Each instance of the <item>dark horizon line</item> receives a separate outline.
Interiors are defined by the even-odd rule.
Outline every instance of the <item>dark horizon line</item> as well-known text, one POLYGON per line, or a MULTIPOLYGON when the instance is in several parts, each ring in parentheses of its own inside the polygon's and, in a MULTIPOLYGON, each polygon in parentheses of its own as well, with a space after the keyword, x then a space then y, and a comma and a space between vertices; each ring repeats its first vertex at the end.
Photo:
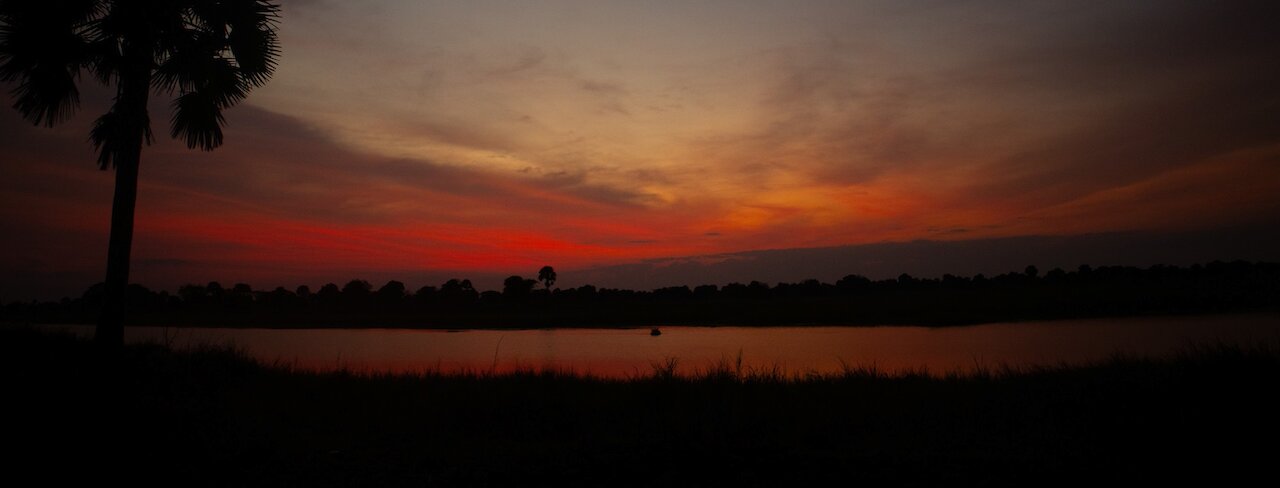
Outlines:
MULTIPOLYGON (((814 278, 791 281, 782 280, 774 282, 754 280, 744 283, 740 280, 718 283, 685 284, 643 289, 597 286, 588 283, 577 286, 548 288, 540 285, 538 280, 517 274, 510 275, 506 280, 521 279, 528 285, 528 293, 556 293, 589 288, 593 290, 642 294, 650 294, 685 288, 690 290, 711 287, 718 291, 727 287, 741 286, 770 289, 788 286, 817 285, 822 286, 838 286, 841 281, 853 279, 875 284, 913 282, 918 284, 941 283, 957 280, 973 283, 1010 277, 1023 277, 1042 280, 1049 279, 1056 275, 1069 276, 1098 271, 1117 270, 1136 270, 1146 272, 1160 270, 1176 271, 1205 269, 1213 266, 1242 265, 1261 267, 1280 266, 1280 262, 1261 260, 1220 260, 1182 265, 1154 264, 1146 267, 1131 265, 1106 265, 1095 267, 1087 263, 1081 264, 1073 270, 1065 270, 1058 266, 1044 272, 1035 264, 1027 265, 1021 272, 1013 270, 998 274, 978 273, 966 276, 947 273, 935 276, 914 276, 905 272, 894 278, 873 279, 857 273, 850 273, 831 283, 814 278)), ((354 285, 365 289, 367 294, 379 294, 396 282, 403 287, 403 297, 410 298, 421 294, 425 288, 437 292, 454 282, 479 295, 490 293, 507 294, 506 288, 480 290, 472 287, 470 278, 450 278, 439 285, 423 285, 415 289, 394 278, 376 289, 370 281, 355 277, 340 285, 332 280, 312 290, 310 285, 298 285, 291 290, 280 285, 273 289, 256 289, 244 282, 236 282, 226 288, 217 279, 204 284, 192 283, 181 285, 172 292, 166 289, 154 290, 140 283, 129 283, 130 288, 138 287, 152 294, 181 297, 183 288, 196 287, 211 290, 216 287, 224 292, 243 294, 242 286, 248 288, 248 293, 255 298, 282 291, 299 296, 306 287, 308 295, 314 296, 330 285, 344 293, 354 285)), ((57 300, 39 300, 0 302, 0 306, 15 304, 57 303, 84 298, 105 283, 97 282, 86 287, 80 297, 64 296, 57 300)))

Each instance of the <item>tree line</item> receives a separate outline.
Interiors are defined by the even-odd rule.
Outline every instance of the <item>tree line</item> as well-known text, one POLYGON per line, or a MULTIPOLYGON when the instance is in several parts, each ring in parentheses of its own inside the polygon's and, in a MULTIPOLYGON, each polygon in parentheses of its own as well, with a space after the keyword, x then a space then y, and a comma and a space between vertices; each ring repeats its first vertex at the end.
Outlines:
MULTIPOLYGON (((1074 270, 1054 269, 1042 274, 1035 266, 1004 274, 923 278, 903 274, 895 279, 874 280, 854 273, 829 284, 815 279, 771 285, 761 282, 675 286, 642 291, 585 285, 565 288, 555 287, 556 274, 550 266, 542 268, 535 279, 514 275, 506 279, 501 290, 477 290, 469 279, 454 279, 413 289, 396 279, 376 287, 366 280, 354 279, 343 284, 329 283, 314 290, 305 285, 290 289, 258 290, 243 282, 226 287, 218 282, 184 285, 173 294, 133 284, 128 289, 128 305, 133 323, 144 324, 303 327, 327 326, 494 327, 696 324, 759 325, 812 324, 895 324, 950 325, 993 321, 1179 313, 1206 313, 1277 308, 1280 303, 1280 264, 1237 261, 1178 267, 1081 266, 1074 270)), ((0 321, 91 323, 104 304, 104 288, 100 283, 89 288, 81 297, 53 302, 13 302, 0 308, 0 321)))

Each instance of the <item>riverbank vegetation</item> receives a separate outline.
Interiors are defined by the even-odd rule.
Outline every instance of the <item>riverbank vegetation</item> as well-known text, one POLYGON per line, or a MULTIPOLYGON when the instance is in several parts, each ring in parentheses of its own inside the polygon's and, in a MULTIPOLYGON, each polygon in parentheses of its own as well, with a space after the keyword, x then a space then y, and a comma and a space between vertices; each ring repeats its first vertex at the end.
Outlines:
POLYGON ((83 481, 200 486, 810 486, 821 484, 1041 486, 1110 483, 1240 484, 1251 477, 1270 478, 1280 426, 1280 398, 1272 394, 1280 376, 1280 352, 1270 347, 1201 346, 1169 358, 1120 357, 1090 366, 1016 370, 992 369, 970 376, 891 375, 856 366, 832 375, 787 376, 771 371, 743 371, 730 362, 692 377, 676 375, 667 365, 656 365, 652 373, 625 380, 606 380, 555 372, 389 375, 302 372, 255 363, 231 348, 174 351, 158 345, 131 345, 106 357, 86 341, 24 329, 0 328, 0 370, 6 394, 5 437, 11 448, 9 476, 54 485, 83 481))
MULTIPOLYGON (((352 280, 342 286, 330 282, 314 291, 306 286, 261 292, 244 283, 226 287, 218 283, 184 286, 174 294, 133 285, 129 298, 130 320, 132 324, 279 327, 565 327, 636 326, 678 324, 701 325, 874 325, 878 324, 953 325, 1005 321, 1162 314, 1182 314, 1280 310, 1280 263, 1215 262, 1187 267, 1081 267, 1073 271, 1054 269, 1044 273, 1034 267, 995 276, 917 278, 904 274, 895 279, 875 280, 852 274, 830 284, 815 280, 771 285, 759 282, 670 287, 647 291, 602 288, 586 285, 575 288, 552 288, 554 271, 544 267, 537 280, 516 276, 508 278, 502 291, 477 291, 468 280, 452 279, 440 286, 424 286, 413 291, 397 280, 376 288, 364 280, 352 280)), ((78 298, 46 303, 12 303, 0 308, 0 321, 38 323, 93 323, 103 304, 102 286, 94 286, 78 298)))

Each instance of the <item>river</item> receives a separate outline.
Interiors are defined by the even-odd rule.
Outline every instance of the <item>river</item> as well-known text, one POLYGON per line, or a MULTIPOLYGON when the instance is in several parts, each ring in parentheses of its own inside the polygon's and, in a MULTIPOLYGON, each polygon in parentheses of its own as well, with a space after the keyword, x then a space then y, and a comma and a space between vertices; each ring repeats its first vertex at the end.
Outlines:
MULTIPOLYGON (((153 341, 181 347, 203 344, 233 344, 261 361, 310 370, 346 369, 360 372, 509 371, 518 368, 555 368, 607 377, 626 377, 651 373, 653 366, 675 359, 680 371, 687 373, 704 370, 724 360, 735 365, 740 357, 744 370, 776 368, 788 374, 841 371, 842 366, 874 366, 884 371, 925 370, 935 374, 997 368, 1090 363, 1119 354, 1155 356, 1168 355, 1194 344, 1280 344, 1280 315, 1216 315, 1043 321, 935 328, 902 326, 862 327, 661 327, 661 335, 651 336, 649 328, 628 329, 436 330, 386 329, 278 329, 126 327, 126 342, 153 341)), ((92 326, 60 326, 81 335, 92 335, 92 326)))

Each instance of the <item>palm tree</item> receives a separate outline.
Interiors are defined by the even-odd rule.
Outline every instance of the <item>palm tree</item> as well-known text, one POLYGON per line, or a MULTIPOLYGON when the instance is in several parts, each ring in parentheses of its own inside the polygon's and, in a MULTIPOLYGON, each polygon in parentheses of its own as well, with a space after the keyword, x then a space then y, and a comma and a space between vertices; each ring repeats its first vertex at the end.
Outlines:
POLYGON ((174 95, 170 136, 184 139, 189 148, 212 150, 222 144, 223 110, 243 99, 252 88, 261 86, 271 77, 279 51, 275 28, 280 8, 267 0, 0 0, 0 81, 17 82, 14 107, 31 123, 50 127, 69 118, 79 106, 78 79, 83 70, 105 84, 113 85, 117 91, 110 109, 97 120, 89 136, 97 151, 99 168, 116 170, 103 309, 95 333, 95 342, 111 347, 121 345, 141 147, 153 141, 147 104, 152 92, 174 95))
POLYGON ((543 267, 539 270, 538 279, 543 283, 545 288, 549 291, 557 278, 554 268, 548 265, 543 267))

